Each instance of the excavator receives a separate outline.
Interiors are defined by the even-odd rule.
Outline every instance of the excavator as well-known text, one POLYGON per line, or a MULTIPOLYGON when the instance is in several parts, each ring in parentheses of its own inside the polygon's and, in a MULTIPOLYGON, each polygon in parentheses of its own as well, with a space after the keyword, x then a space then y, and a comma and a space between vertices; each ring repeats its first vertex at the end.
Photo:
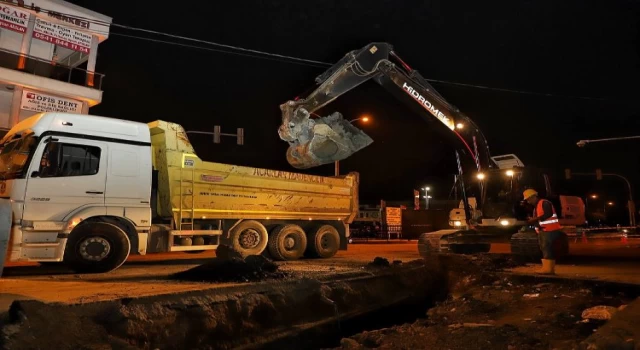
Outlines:
MULTIPOLYGON (((545 174, 535 170, 531 171, 514 155, 491 157, 486 139, 475 123, 457 108, 445 100, 421 74, 404 62, 389 43, 375 42, 346 54, 342 59, 316 78, 317 88, 304 97, 297 97, 280 105, 282 116, 282 123, 278 130, 281 139, 290 144, 286 154, 288 162, 296 169, 306 169, 343 160, 371 144, 374 140, 342 117, 338 111, 323 118, 314 113, 329 104, 342 95, 372 79, 406 104, 426 121, 450 139, 456 147, 459 175, 456 182, 462 193, 460 209, 455 209, 450 213, 452 229, 426 233, 420 237, 418 247, 421 255, 437 252, 469 253, 488 252, 492 242, 511 239, 512 251, 529 256, 537 256, 539 252, 536 235, 527 230, 521 217, 523 212, 520 190, 532 181, 518 181, 524 179, 540 180, 550 189, 548 178, 545 174), (469 180, 465 181, 469 174, 464 174, 460 155, 474 164, 477 178, 484 180, 474 183, 479 190, 474 197, 467 196, 469 180), (509 178, 509 186, 505 187, 500 176, 493 175, 507 171, 509 178), (494 197, 489 189, 496 188, 496 183, 499 188, 494 197), (525 231, 517 233, 520 228, 525 231)), ((569 210, 560 210, 566 213, 571 212, 570 222, 580 222, 579 204, 575 205, 577 197, 565 197, 560 199, 569 210)))

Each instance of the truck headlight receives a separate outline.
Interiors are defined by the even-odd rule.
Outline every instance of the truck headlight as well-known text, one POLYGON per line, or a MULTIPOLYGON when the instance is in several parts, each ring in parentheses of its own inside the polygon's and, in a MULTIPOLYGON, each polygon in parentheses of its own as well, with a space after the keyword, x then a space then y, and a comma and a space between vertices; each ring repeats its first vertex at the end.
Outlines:
POLYGON ((508 220, 501 220, 500 223, 502 226, 508 226, 510 224, 508 220))
POLYGON ((453 222, 454 226, 458 227, 462 226, 462 222, 460 221, 455 221, 453 222))

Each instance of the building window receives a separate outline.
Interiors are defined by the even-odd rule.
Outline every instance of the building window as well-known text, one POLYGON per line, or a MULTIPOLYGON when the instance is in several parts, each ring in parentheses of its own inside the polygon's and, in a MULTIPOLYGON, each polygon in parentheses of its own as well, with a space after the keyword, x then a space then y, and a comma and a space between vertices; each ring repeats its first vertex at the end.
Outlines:
POLYGON ((97 147, 82 145, 51 142, 46 147, 41 160, 40 169, 40 177, 55 177, 86 176, 98 174, 101 149, 97 147))

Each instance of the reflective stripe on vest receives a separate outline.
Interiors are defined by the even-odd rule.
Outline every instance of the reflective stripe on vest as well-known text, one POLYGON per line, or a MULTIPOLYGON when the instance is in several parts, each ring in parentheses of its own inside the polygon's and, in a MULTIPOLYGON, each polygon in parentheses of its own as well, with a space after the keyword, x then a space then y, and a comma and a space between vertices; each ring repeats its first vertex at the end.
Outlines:
MULTIPOLYGON (((555 209, 550 202, 552 209, 552 216, 545 220, 539 222, 540 226, 544 232, 550 232, 559 230, 562 228, 559 222, 555 209)), ((544 213, 543 204, 544 200, 539 200, 535 212, 535 216, 538 216, 538 213, 544 213)))

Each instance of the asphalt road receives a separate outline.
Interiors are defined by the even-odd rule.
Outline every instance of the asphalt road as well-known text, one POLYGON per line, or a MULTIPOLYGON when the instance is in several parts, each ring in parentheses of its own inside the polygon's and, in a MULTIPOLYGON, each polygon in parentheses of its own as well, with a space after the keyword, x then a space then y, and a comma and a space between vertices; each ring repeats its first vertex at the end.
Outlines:
MULTIPOLYGON (((196 255, 183 253, 157 254, 145 256, 133 256, 122 267, 110 273, 93 275, 72 273, 62 268, 43 266, 36 264, 8 264, 0 281, 0 310, 6 310, 13 300, 26 299, 35 299, 43 301, 72 303, 114 299, 118 298, 144 296, 214 288, 233 285, 233 283, 218 284, 185 282, 168 279, 169 275, 206 263, 207 259, 216 256, 212 251, 196 255)), ((397 244, 351 244, 348 251, 340 251, 334 258, 319 260, 303 260, 292 262, 280 263, 281 269, 319 275, 360 270, 364 263, 371 261, 378 256, 383 256, 391 260, 411 261, 419 258, 415 242, 405 242, 397 244)))
MULTIPOLYGON (((127 263, 117 270, 107 274, 87 275, 74 274, 63 269, 35 264, 12 264, 6 268, 0 282, 0 311, 6 310, 13 300, 22 299, 35 299, 43 301, 72 303, 161 294, 216 288, 232 285, 232 283, 222 284, 185 282, 168 279, 169 275, 204 263, 215 254, 208 252, 196 255, 183 253, 159 254, 131 257, 127 263)), ((578 278, 591 278, 632 283, 640 283, 640 240, 623 244, 616 241, 591 242, 587 244, 571 242, 571 253, 574 257, 557 266, 557 272, 561 277, 578 278)), ((281 263, 281 269, 319 275, 361 270, 363 264, 378 256, 384 257, 391 261, 396 260, 408 261, 420 258, 415 241, 390 244, 351 244, 348 251, 341 251, 334 258, 323 260, 302 260, 294 262, 281 263)), ((491 253, 509 253, 509 246, 505 244, 494 244, 491 253)), ((529 274, 534 272, 536 266, 528 266, 511 270, 515 273, 529 274)))

